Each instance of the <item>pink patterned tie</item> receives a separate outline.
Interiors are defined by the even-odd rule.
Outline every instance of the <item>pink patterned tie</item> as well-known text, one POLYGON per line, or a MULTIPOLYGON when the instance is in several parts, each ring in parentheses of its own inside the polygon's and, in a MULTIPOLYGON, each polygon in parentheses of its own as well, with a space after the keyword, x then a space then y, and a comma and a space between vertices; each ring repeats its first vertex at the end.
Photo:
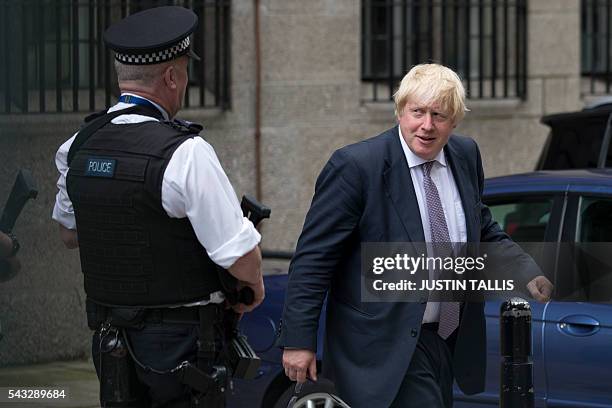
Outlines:
MULTIPOLYGON (((430 174, 434 161, 430 161, 422 164, 424 179, 424 187, 428 212, 432 243, 450 243, 450 239, 449 232, 439 194, 430 174)), ((459 302, 440 302, 440 311, 438 333, 443 339, 447 339, 459 326, 460 308, 459 302)))

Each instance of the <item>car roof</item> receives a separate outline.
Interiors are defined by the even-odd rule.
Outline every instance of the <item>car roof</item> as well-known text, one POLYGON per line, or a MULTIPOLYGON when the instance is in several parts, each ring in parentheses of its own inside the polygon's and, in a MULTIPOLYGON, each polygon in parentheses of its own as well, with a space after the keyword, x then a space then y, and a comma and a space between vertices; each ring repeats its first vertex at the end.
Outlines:
POLYGON ((594 119, 603 121, 604 126, 609 116, 612 112, 612 103, 608 102, 603 104, 588 107, 580 111, 572 112, 566 112, 546 115, 541 118, 541 123, 545 124, 553 128, 561 126, 576 126, 582 124, 583 126, 583 121, 594 119))
POLYGON ((609 154, 609 133, 606 129, 608 121, 612 113, 612 103, 609 98, 600 100, 581 111, 561 113, 543 116, 540 122, 550 127, 551 131, 544 145, 536 167, 537 170, 544 170, 582 168, 590 168, 612 166, 612 156, 605 157, 602 151, 609 154), (605 158, 604 164, 599 163, 605 158))
POLYGON ((526 173, 490 178, 485 181, 484 196, 493 196, 511 193, 516 194, 524 193, 533 195, 539 192, 543 193, 560 192, 566 191, 575 192, 580 192, 603 193, 612 194, 612 168, 605 169, 582 169, 560 170, 544 170, 526 173))

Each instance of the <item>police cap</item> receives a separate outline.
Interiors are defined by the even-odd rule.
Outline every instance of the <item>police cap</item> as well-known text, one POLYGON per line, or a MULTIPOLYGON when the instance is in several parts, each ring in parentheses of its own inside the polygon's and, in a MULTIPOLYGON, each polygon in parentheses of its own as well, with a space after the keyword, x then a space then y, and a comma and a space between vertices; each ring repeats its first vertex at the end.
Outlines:
POLYGON ((115 51, 115 59, 124 64, 133 65, 142 65, 157 64, 177 58, 183 55, 187 55, 200 61, 200 58, 190 49, 190 36, 196 28, 198 21, 197 15, 191 10, 177 6, 166 6, 148 9, 131 15, 109 27, 104 34, 104 40, 108 47, 115 51))

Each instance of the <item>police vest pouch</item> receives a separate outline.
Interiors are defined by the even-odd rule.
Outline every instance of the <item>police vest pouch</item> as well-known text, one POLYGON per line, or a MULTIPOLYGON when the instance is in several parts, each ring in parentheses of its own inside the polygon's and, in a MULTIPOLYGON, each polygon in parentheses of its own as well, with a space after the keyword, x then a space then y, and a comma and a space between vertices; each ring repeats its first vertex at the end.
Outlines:
POLYGON ((144 326, 144 317, 146 310, 139 308, 113 308, 109 310, 110 321, 110 325, 121 328, 127 328, 142 329, 144 326))

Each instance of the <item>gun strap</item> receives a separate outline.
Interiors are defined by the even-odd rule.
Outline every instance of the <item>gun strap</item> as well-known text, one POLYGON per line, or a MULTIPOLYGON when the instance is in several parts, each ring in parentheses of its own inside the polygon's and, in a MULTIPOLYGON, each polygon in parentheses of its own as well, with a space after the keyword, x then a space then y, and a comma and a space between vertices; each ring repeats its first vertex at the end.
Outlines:
POLYGON ((142 363, 135 355, 128 338, 125 329, 114 329, 119 330, 132 360, 137 365, 146 372, 151 372, 160 375, 175 375, 180 382, 204 394, 216 387, 216 382, 212 377, 203 371, 192 365, 187 361, 181 363, 172 369, 160 370, 153 368, 142 363))
POLYGON ((218 318, 217 313, 218 306, 209 304, 204 306, 199 307, 200 328, 198 349, 197 352, 197 367, 202 370, 207 371, 211 368, 214 363, 216 355, 215 327, 218 318))

